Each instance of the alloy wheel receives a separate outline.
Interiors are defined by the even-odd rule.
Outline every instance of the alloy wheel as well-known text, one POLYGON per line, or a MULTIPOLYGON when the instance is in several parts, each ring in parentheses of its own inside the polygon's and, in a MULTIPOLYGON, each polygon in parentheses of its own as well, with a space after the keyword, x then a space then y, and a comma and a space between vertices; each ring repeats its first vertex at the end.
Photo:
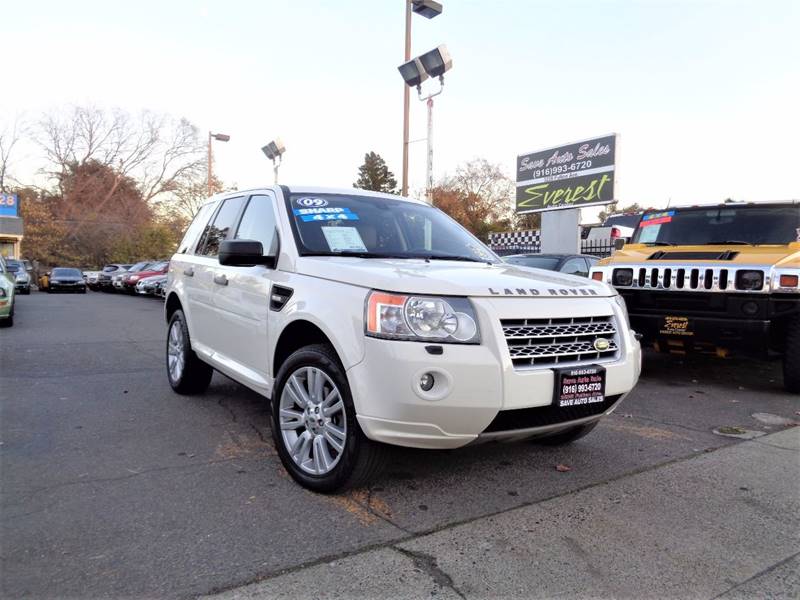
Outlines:
POLYGON ((332 379, 321 369, 307 366, 298 368, 288 377, 281 393, 278 419, 284 444, 293 462, 303 471, 312 475, 324 475, 332 471, 340 460, 346 446, 347 430, 345 407, 341 394, 332 379))
POLYGON ((181 321, 177 319, 171 325, 168 336, 168 367, 170 376, 173 382, 179 382, 184 369, 185 360, 184 343, 181 326, 181 321))

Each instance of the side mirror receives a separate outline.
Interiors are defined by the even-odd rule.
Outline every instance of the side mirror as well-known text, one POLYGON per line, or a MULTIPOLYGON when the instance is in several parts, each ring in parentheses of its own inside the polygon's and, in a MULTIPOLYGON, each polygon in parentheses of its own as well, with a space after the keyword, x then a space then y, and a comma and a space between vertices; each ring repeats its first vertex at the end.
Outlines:
POLYGON ((222 241, 219 248, 219 253, 218 260, 221 265, 232 266, 245 266, 262 265, 274 267, 277 256, 265 256, 261 242, 254 240, 236 239, 222 241))
POLYGON ((614 249, 617 250, 622 250, 626 243, 624 238, 618 238, 614 240, 614 249))

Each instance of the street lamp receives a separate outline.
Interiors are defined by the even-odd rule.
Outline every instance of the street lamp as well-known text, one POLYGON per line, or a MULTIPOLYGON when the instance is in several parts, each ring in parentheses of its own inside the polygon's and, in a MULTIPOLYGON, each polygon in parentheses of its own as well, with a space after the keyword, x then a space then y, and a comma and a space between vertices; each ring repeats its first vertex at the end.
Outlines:
POLYGON ((433 98, 442 93, 444 84, 444 74, 452 68, 452 60, 445 45, 441 45, 436 48, 420 56, 401 65, 398 69, 406 84, 406 91, 411 87, 416 87, 420 101, 426 101, 428 114, 427 147, 427 170, 426 177, 428 200, 432 201, 430 195, 433 185, 433 98), (429 77, 435 77, 439 79, 439 90, 424 97, 422 95, 421 84, 429 77))
POLYGON ((282 160, 282 156, 285 152, 286 149, 280 138, 277 138, 261 148, 262 152, 273 162, 274 174, 274 181, 277 186, 278 180, 278 170, 282 160))
MULTIPOLYGON (((433 0, 406 0, 404 61, 408 63, 411 58, 411 34, 412 12, 430 19, 435 17, 442 13, 442 4, 433 0)), ((403 142, 402 165, 402 184, 401 191, 402 195, 408 195, 408 156, 409 134, 409 113, 410 103, 409 88, 404 85, 403 122, 403 142)))
POLYGON ((231 139, 229 135, 220 133, 212 133, 210 130, 208 134, 207 167, 207 192, 210 197, 212 194, 212 140, 223 142, 227 142, 231 139))

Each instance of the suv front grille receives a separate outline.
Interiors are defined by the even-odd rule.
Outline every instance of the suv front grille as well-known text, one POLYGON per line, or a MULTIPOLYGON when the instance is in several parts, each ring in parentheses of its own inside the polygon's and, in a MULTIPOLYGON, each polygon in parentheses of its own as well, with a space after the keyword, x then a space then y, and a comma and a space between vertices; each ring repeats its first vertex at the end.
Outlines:
POLYGON ((526 368, 576 365, 617 359, 619 349, 619 339, 614 317, 610 316, 590 317, 519 319, 502 319, 501 324, 514 368, 526 368), (594 346, 597 339, 604 339, 608 346, 600 350, 594 346))
POLYGON ((614 265, 612 273, 628 270, 632 272, 631 285, 622 285, 612 276, 613 286, 623 289, 644 289, 695 292, 761 292, 769 289, 769 274, 758 268, 743 267, 739 268, 711 266, 687 266, 677 265, 649 267, 614 265), (762 271, 762 288, 751 290, 736 289, 736 279, 738 271, 762 271))

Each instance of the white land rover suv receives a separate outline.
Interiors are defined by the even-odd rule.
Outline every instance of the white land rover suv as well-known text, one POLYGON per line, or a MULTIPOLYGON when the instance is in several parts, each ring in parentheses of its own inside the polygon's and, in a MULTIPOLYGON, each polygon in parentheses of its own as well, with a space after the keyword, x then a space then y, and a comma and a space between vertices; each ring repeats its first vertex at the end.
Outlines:
POLYGON ((377 471, 387 444, 421 448, 454 448, 489 440, 540 437, 545 443, 567 443, 590 432, 601 417, 613 411, 636 383, 640 372, 640 346, 629 326, 624 303, 611 286, 588 279, 506 264, 446 214, 419 201, 354 189, 342 190, 278 186, 216 196, 200 209, 170 263, 165 306, 168 329, 166 356, 168 379, 176 393, 203 393, 215 369, 270 399, 273 437, 283 465, 300 484, 321 492, 362 483, 377 471))

